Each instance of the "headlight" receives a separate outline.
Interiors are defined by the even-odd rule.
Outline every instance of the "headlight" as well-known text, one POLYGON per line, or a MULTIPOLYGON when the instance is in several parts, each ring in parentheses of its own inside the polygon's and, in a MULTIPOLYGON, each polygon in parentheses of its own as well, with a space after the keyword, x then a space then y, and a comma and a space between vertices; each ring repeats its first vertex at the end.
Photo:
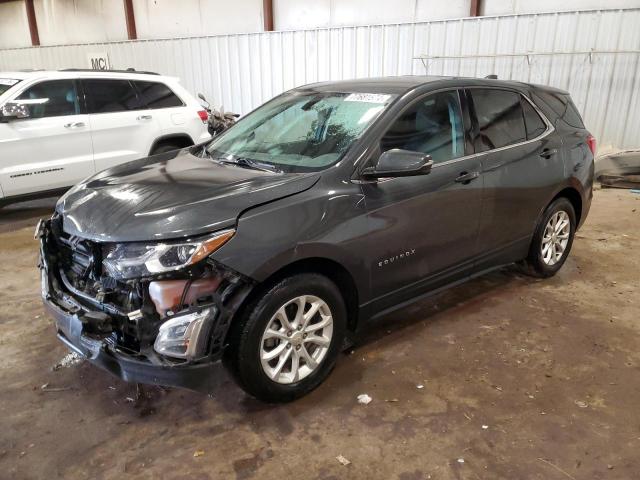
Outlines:
POLYGON ((146 243, 126 243, 118 244, 113 248, 105 247, 105 255, 102 263, 105 270, 113 277, 119 279, 137 278, 154 274, 177 270, 196 263, 215 251, 230 239, 234 234, 236 230, 230 229, 218 232, 214 235, 186 242, 146 243))

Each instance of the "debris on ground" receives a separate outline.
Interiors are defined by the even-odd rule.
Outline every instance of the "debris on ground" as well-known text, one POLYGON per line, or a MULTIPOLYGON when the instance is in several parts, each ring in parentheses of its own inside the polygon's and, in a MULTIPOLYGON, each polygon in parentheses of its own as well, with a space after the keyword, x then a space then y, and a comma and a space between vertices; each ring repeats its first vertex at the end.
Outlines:
POLYGON ((75 352, 71 352, 65 356, 56 364, 52 368, 53 371, 57 371, 63 368, 68 368, 79 364, 85 359, 75 352))
POLYGON ((461 464, 465 463, 465 462, 464 458, 459 458, 458 457, 457 462, 461 464))
POLYGON ((351 463, 348 459, 341 455, 336 456, 336 460, 344 466, 347 466, 351 464, 351 463))
POLYGON ((424 385, 423 384, 420 384, 416 385, 416 388, 419 389, 423 389, 424 387, 424 385))
POLYGON ((364 393, 357 396, 358 403, 365 405, 368 405, 372 400, 372 399, 368 394, 364 393))
POLYGON ((603 188, 614 188, 631 189, 631 193, 640 193, 640 189, 636 188, 640 183, 640 174, 629 173, 627 174, 610 174, 600 175, 598 179, 603 188))
POLYGON ((393 399, 385 399, 385 402, 390 403, 394 403, 399 402, 399 399, 395 398, 391 398, 393 399))
POLYGON ((482 425, 482 429, 486 430, 487 429, 490 427, 487 425, 482 425))
POLYGON ((47 392, 60 392, 65 391, 72 390, 72 387, 50 387, 49 383, 44 383, 40 388, 42 391, 47 392))
POLYGON ((581 400, 577 400, 574 402, 578 407, 583 408, 587 408, 589 404, 581 400))
POLYGON ((205 450, 197 450, 193 453, 193 457, 195 457, 195 458, 203 456, 205 452, 203 451, 205 450))

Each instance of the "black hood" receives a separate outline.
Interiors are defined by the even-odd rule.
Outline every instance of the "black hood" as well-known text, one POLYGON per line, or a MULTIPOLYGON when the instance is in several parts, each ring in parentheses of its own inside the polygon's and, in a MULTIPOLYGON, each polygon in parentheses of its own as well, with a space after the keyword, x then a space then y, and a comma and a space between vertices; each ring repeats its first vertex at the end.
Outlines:
POLYGON ((70 234, 102 242, 145 241, 189 237, 214 231, 235 225, 239 215, 247 209, 307 190, 319 179, 319 173, 272 173, 229 164, 223 164, 193 155, 189 148, 125 164, 102 172, 75 187, 61 198, 56 208, 57 212, 62 215, 64 230, 70 234))

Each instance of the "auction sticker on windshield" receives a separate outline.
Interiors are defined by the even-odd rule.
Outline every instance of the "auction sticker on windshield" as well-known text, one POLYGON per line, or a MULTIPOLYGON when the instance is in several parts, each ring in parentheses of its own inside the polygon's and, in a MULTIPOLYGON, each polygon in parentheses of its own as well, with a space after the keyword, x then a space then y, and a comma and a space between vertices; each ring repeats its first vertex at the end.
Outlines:
POLYGON ((360 93, 359 93, 353 93, 345 97, 344 101, 361 102, 375 103, 379 104, 383 104, 387 102, 391 96, 387 94, 360 93))

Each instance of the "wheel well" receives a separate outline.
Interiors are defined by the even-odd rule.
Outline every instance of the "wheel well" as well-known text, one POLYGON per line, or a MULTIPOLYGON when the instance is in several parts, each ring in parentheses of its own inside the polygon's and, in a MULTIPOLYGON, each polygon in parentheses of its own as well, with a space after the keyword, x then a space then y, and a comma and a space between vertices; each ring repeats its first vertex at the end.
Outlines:
POLYGON ((161 146, 169 144, 178 146, 180 148, 188 147, 189 146, 194 145, 194 143, 190 137, 186 134, 177 134, 173 135, 169 135, 161 137, 155 140, 150 149, 149 154, 152 155, 154 150, 161 146))
POLYGON ((358 291, 354 280, 350 273, 339 263, 325 258, 307 258, 292 263, 275 272, 253 289, 249 295, 245 300, 241 309, 252 302, 264 289, 284 278, 293 275, 301 273, 318 273, 325 276, 335 283, 340 291, 345 302, 345 306, 347 310, 347 326, 350 331, 355 331, 357 325, 358 313, 358 291))
POLYGON ((579 225, 582 213, 582 199, 578 191, 573 188, 568 187, 559 192, 553 199, 550 203, 561 197, 567 198, 571 203, 574 209, 576 216, 576 225, 579 225))

